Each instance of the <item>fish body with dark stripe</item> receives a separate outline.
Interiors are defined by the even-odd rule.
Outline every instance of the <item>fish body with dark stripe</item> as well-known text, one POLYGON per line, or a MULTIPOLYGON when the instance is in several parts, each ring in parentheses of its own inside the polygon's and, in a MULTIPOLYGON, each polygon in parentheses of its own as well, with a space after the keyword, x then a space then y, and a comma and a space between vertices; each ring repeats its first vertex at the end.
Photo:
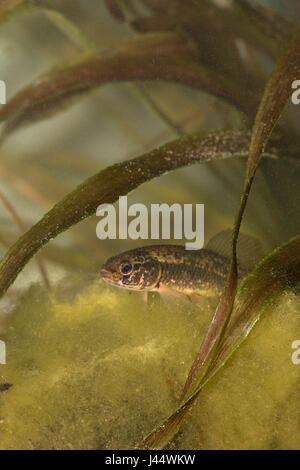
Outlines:
MULTIPOLYGON (((172 245, 152 245, 127 251, 108 259, 102 267, 100 272, 102 279, 112 285, 119 287, 137 291, 162 291, 167 288, 187 295, 198 294, 206 296, 214 296, 220 294, 225 284, 230 264, 230 258, 221 255, 209 249, 193 250, 186 250, 184 246, 172 245)), ((240 268, 239 273, 240 277, 244 277, 248 272, 240 268)))

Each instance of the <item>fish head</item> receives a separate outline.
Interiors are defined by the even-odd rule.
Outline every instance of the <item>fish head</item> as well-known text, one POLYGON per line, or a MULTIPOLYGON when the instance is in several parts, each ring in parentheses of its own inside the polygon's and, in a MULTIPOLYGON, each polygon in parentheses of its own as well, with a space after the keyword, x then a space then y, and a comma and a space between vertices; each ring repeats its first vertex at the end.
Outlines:
POLYGON ((153 290, 158 286, 161 275, 161 269, 160 264, 156 259, 152 257, 150 252, 147 252, 147 248, 136 249, 125 252, 110 258, 105 262, 100 271, 100 274, 103 280, 110 284, 115 286, 138 291, 153 290))

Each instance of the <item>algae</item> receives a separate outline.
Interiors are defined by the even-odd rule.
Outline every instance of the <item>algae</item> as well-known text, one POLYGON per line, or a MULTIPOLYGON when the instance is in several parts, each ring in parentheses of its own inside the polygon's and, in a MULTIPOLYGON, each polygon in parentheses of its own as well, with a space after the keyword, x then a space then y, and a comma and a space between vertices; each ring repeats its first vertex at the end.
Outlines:
MULTIPOLYGON (((181 303, 169 305, 157 301, 153 307, 147 306, 141 294, 114 289, 97 280, 89 285, 90 280, 82 279, 80 290, 73 279, 66 290, 64 281, 50 293, 39 286, 32 286, 15 307, 2 329, 1 334, 7 344, 7 364, 1 368, 2 381, 14 385, 0 395, 0 449, 126 449, 135 447, 143 436, 164 419, 177 405, 187 373, 213 314, 217 299, 194 304, 181 303)), ((300 303, 295 294, 287 293, 268 311, 236 353, 205 388, 170 448, 245 449, 300 448, 298 403, 300 391, 299 366, 292 363, 292 342, 300 337, 300 303)))

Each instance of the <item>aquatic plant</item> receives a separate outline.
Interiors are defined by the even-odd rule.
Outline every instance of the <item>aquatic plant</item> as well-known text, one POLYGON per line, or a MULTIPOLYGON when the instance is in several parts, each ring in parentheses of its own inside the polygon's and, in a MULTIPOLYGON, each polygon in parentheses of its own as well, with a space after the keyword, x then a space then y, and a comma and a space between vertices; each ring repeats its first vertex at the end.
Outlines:
MULTIPOLYGON (((248 198, 261 157, 290 163, 295 171, 299 170, 298 146, 300 136, 289 119, 279 119, 292 93, 291 83, 300 76, 300 33, 295 25, 281 16, 247 1, 231 1, 229 7, 223 7, 214 2, 169 0, 163 3, 152 0, 144 0, 142 8, 134 2, 109 1, 105 2, 115 20, 129 25, 138 34, 118 41, 108 51, 99 47, 102 35, 89 37, 86 24, 73 21, 69 2, 23 1, 18 2, 6 1, 0 5, 0 19, 7 21, 28 10, 28 14, 37 10, 68 37, 75 50, 82 49, 53 69, 21 89, 0 108, 0 119, 3 123, 1 137, 2 145, 24 127, 64 112, 93 90, 105 84, 128 81, 136 82, 135 89, 160 120, 164 120, 174 133, 182 136, 142 155, 101 169, 67 194, 14 243, 10 247, 0 263, 0 296, 4 295, 31 258, 52 239, 94 213, 100 203, 111 203, 155 177, 191 164, 248 156, 243 192, 233 231, 231 268, 225 289, 184 387, 181 403, 166 421, 141 442, 139 448, 163 448, 173 438, 186 414, 197 399, 202 389, 234 353, 269 306, 274 304, 283 293, 298 286, 300 278, 299 235, 295 235, 262 260, 236 292, 237 278, 236 244, 248 198), (193 89, 205 91, 230 106, 233 120, 237 119, 238 125, 230 130, 199 131, 202 126, 196 125, 197 133, 187 135, 183 125, 165 112, 141 82, 151 80, 177 83, 193 89), (263 54, 277 63, 269 79, 258 54, 263 54)), ((85 269, 89 262, 74 256, 74 250, 55 246, 46 256, 65 259, 67 264, 85 269)), ((74 158, 70 164, 78 164, 79 174, 83 165, 74 158)), ((30 192, 32 199, 37 197, 33 184, 30 192)), ((42 167, 37 179, 48 172, 42 167)), ((4 157, 4 169, 9 172, 9 165, 4 157)), ((51 193, 55 193, 55 186, 52 180, 51 193)))

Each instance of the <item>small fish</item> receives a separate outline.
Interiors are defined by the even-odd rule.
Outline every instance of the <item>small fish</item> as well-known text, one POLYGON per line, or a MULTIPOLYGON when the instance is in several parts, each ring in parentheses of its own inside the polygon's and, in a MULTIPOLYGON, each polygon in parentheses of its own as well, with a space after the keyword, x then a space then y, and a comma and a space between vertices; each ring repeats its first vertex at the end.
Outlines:
MULTIPOLYGON (((206 296, 215 296, 221 293, 225 283, 230 265, 230 256, 225 256, 211 249, 225 238, 219 234, 209 242, 206 248, 199 250, 186 250, 184 246, 172 245, 154 245, 133 249, 112 257, 107 260, 102 267, 100 272, 102 279, 112 285, 137 291, 156 291, 163 293, 170 290, 190 296, 194 294, 206 296)), ((230 253, 230 243, 231 231, 223 231, 226 235, 226 252, 230 253)), ((239 266, 239 279, 244 278, 250 270, 239 266)), ((248 241, 250 236, 245 236, 248 241)))

